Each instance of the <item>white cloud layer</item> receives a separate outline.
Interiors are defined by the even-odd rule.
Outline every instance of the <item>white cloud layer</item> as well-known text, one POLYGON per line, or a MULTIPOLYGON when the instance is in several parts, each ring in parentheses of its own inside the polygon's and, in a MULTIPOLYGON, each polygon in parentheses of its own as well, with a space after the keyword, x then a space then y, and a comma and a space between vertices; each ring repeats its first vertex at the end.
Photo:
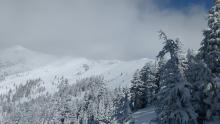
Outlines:
POLYGON ((165 10, 158 8, 152 1, 154 0, 18 0, 2 0, 0 3, 0 48, 4 48, 15 45, 22 45, 28 48, 54 54, 60 54, 102 59, 136 59, 146 57, 153 58, 161 48, 162 42, 158 37, 158 31, 163 29, 171 38, 180 38, 184 45, 184 49, 189 48, 197 49, 199 46, 202 39, 202 31, 206 26, 206 14, 205 10, 198 6, 193 6, 184 11, 165 10))

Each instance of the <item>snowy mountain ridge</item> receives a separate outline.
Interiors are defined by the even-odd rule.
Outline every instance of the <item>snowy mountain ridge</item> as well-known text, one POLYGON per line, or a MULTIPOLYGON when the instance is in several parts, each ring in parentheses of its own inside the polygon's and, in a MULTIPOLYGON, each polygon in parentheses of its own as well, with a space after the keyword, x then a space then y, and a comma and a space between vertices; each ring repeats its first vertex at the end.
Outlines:
POLYGON ((62 57, 62 58, 33 51, 27 49, 21 46, 16 46, 11 48, 4 50, 0 52, 0 69, 1 73, 6 74, 1 77, 0 84, 0 94, 4 94, 9 92, 11 89, 12 91, 21 84, 26 84, 28 80, 32 80, 41 79, 40 85, 46 88, 45 92, 53 93, 57 87, 55 83, 59 81, 58 78, 63 77, 71 83, 75 83, 77 79, 78 80, 88 77, 98 75, 102 75, 107 83, 107 86, 111 88, 120 87, 130 87, 130 81, 133 75, 136 70, 142 68, 145 64, 149 62, 149 63, 154 64, 154 60, 148 59, 143 59, 131 61, 107 60, 90 60, 83 58, 62 57))
POLYGON ((6 76, 14 74, 32 70, 33 69, 35 69, 45 65, 48 64, 56 59, 56 57, 54 56, 41 53, 29 50, 21 46, 14 46, 0 51, 0 76, 6 76))

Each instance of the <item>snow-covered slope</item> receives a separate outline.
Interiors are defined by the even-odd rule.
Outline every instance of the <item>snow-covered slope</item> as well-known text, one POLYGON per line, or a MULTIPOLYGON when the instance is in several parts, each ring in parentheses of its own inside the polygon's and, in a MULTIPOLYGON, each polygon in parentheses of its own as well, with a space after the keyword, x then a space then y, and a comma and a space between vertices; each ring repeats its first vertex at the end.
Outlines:
POLYGON ((142 109, 134 113, 133 113, 132 117, 133 115, 134 123, 137 124, 157 124, 156 121, 153 120, 156 120, 156 115, 157 117, 155 110, 155 108, 153 107, 148 107, 144 109, 142 109))
MULTIPOLYGON (((134 124, 158 124, 156 120, 157 115, 155 111, 155 107, 151 106, 150 105, 149 107, 142 109, 132 114, 134 124)), ((205 122, 204 124, 220 124, 220 118, 214 118, 213 120, 205 122)))
POLYGON ((4 51, 0 55, 0 60, 2 64, 8 66, 1 66, 0 69, 10 74, 4 78, 5 79, 0 81, 0 94, 3 93, 3 94, 7 92, 11 89, 15 89, 19 84, 25 84, 29 80, 33 80, 41 77, 42 82, 41 86, 45 87, 47 92, 52 93, 54 92, 57 86, 58 78, 63 77, 69 80, 69 83, 74 83, 78 80, 87 77, 98 75, 103 75, 106 82, 108 86, 112 88, 117 87, 129 87, 132 77, 135 71, 140 68, 144 66, 145 63, 150 62, 153 64, 153 60, 147 59, 143 59, 131 61, 107 60, 90 60, 83 58, 72 58, 70 57, 58 58, 40 53, 31 51, 22 47, 17 46, 4 51))

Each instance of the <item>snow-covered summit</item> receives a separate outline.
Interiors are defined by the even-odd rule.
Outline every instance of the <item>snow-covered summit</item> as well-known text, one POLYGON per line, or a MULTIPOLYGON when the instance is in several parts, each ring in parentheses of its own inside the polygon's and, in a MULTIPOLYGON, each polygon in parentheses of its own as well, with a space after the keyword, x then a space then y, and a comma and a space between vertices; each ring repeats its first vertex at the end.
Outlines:
POLYGON ((4 61, 16 62, 16 61, 20 60, 28 62, 29 61, 38 60, 38 61, 38 62, 34 62, 37 63, 35 64, 45 61, 53 60, 54 58, 54 56, 43 53, 38 52, 36 51, 30 50, 22 46, 17 45, 12 47, 11 47, 0 51, 0 59, 4 61), (39 60, 41 60, 40 62, 39 61, 39 60))
POLYGON ((55 60, 55 57, 51 55, 49 55, 42 53, 30 50, 21 46, 17 45, 0 51, 0 75, 3 76, 7 76, 9 75, 18 73, 32 70, 36 68, 38 68, 47 64, 55 60))

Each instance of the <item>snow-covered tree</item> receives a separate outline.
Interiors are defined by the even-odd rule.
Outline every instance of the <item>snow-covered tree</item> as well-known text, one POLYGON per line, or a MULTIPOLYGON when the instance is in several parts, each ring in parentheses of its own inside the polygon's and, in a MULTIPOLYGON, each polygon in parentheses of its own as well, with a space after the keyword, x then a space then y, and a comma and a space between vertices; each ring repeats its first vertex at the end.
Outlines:
POLYGON ((123 124, 128 121, 131 120, 131 113, 130 104, 129 97, 129 93, 128 89, 122 89, 120 88, 115 90, 116 94, 116 97, 113 102, 114 104, 114 115, 113 115, 115 119, 118 122, 116 123, 123 124))
POLYGON ((196 124, 197 122, 197 116, 195 112, 191 103, 190 85, 189 84, 185 78, 183 71, 181 60, 179 55, 180 51, 180 42, 181 41, 177 40, 168 39, 165 33, 161 32, 160 33, 160 37, 164 39, 164 45, 163 49, 159 52, 158 58, 163 59, 168 52, 170 58, 163 67, 160 76, 160 86, 161 84, 160 90, 158 96, 158 113, 159 117, 158 118, 160 123, 163 124, 196 124))
POLYGON ((204 60, 204 61, 208 66, 211 70, 212 72, 219 75, 220 71, 220 2, 217 0, 216 0, 214 6, 210 9, 209 13, 208 22, 208 29, 204 31, 204 38, 201 44, 201 47, 199 51, 199 57, 204 60))
POLYGON ((152 65, 151 63, 146 63, 146 65, 141 68, 142 69, 136 71, 131 82, 132 84, 130 89, 131 97, 132 110, 135 111, 144 108, 148 105, 152 103, 155 99, 155 94, 158 87, 157 82, 156 76, 157 76, 156 70, 152 65))
POLYGON ((205 120, 206 116, 206 111, 208 106, 206 104, 203 100, 205 99, 205 92, 206 82, 211 82, 212 80, 212 73, 205 63, 196 57, 196 54, 189 50, 187 56, 187 68, 185 72, 185 73, 188 83, 189 81, 192 87, 192 100, 191 100, 196 113, 198 114, 198 122, 201 123, 205 120))
POLYGON ((206 117, 207 119, 211 119, 214 116, 220 116, 220 108, 215 106, 219 106, 220 102, 219 98, 220 84, 219 80, 220 76, 220 2, 219 0, 215 0, 214 2, 214 6, 210 9, 209 13, 208 22, 208 29, 204 31, 204 38, 201 44, 201 48, 199 49, 198 58, 205 63, 212 73, 210 77, 209 75, 210 80, 205 82, 205 86, 204 90, 205 94, 205 98, 203 100, 205 103, 207 107, 204 111, 206 111, 206 117))
POLYGON ((156 99, 156 94, 159 86, 158 82, 158 78, 160 78, 156 76, 158 76, 158 70, 153 66, 151 64, 147 63, 141 70, 140 73, 141 77, 141 81, 142 79, 146 88, 145 89, 146 101, 147 105, 149 105, 153 104, 153 103, 156 99))
POLYGON ((137 70, 134 75, 132 81, 131 80, 132 85, 130 89, 131 96, 132 108, 133 111, 137 111, 137 110, 145 107, 146 105, 146 96, 145 92, 146 86, 145 88, 144 83, 141 79, 140 75, 139 70, 137 70))

